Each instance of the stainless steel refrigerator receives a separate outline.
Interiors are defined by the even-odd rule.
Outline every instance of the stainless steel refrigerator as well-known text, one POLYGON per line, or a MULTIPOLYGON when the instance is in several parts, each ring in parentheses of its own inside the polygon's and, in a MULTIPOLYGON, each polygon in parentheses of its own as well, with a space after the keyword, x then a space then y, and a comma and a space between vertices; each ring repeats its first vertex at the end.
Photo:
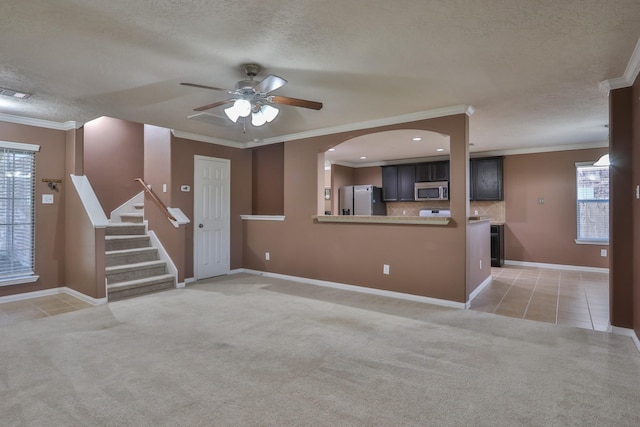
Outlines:
POLYGON ((382 200, 382 188, 371 185, 358 185, 354 186, 344 186, 339 189, 339 215, 386 215, 386 204, 382 200))

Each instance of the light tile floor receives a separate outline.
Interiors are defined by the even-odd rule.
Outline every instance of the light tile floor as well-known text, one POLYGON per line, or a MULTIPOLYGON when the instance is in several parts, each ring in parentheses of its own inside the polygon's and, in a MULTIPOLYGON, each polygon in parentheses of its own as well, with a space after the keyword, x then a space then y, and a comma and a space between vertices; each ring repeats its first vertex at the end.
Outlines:
POLYGON ((471 303, 471 310, 487 312, 513 317, 602 331, 606 331, 609 326, 609 286, 607 273, 584 272, 552 269, 507 266, 500 268, 492 268, 492 281, 471 303))
POLYGON ((92 305, 79 299, 67 294, 56 294, 54 295, 46 296, 24 300, 0 303, 0 327, 14 324, 21 321, 46 317, 77 310, 92 307, 92 305))

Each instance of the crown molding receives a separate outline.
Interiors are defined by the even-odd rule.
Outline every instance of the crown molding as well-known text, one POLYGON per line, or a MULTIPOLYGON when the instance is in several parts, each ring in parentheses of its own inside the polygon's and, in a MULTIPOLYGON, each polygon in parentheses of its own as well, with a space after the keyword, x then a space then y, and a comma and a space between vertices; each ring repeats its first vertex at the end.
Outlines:
POLYGON ((531 154, 547 152, 568 151, 598 148, 608 148, 610 142, 606 141, 576 144, 570 144, 550 146, 533 147, 512 149, 477 152, 470 153, 470 158, 477 157, 502 156, 510 155, 531 154))
POLYGON ((640 38, 636 45, 622 77, 614 78, 600 82, 599 87, 600 91, 605 94, 608 95, 611 90, 623 88, 632 86, 636 79, 640 71, 640 38))
POLYGON ((73 121, 68 121, 63 123, 33 118, 18 116, 2 113, 0 113, 0 121, 4 122, 27 125, 37 127, 58 130, 66 131, 79 128, 84 124, 73 121))
POLYGON ((202 142, 210 143, 218 145, 241 149, 248 148, 247 143, 238 142, 212 137, 172 129, 171 132, 174 137, 193 140, 197 141, 202 142))
POLYGON ((250 147, 297 140, 327 135, 358 130, 411 122, 421 120, 460 114, 464 114, 471 116, 475 110, 471 105, 458 105, 455 106, 436 109, 379 119, 331 127, 309 131, 269 138, 253 142, 248 142, 246 146, 250 147))

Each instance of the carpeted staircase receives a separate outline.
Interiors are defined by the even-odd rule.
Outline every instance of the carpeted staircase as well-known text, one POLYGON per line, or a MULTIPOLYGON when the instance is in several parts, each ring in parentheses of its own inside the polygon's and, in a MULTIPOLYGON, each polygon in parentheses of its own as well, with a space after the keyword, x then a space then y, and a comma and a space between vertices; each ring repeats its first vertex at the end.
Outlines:
POLYGON ((167 272, 166 263, 159 258, 157 249, 153 248, 150 243, 150 239, 146 232, 143 216, 143 204, 135 205, 136 212, 119 215, 123 222, 110 224, 106 230, 106 272, 108 301, 113 301, 151 292, 175 288, 175 277, 167 272))

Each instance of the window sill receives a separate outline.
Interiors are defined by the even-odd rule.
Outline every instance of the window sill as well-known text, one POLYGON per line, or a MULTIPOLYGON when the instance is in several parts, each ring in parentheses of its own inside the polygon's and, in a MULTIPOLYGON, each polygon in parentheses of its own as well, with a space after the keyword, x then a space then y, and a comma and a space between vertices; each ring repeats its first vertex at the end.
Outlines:
POLYGON ((582 240, 576 239, 574 240, 576 244, 587 245, 609 246, 609 241, 601 240, 600 241, 596 240, 582 240))
POLYGON ((7 279, 0 279, 0 287, 5 286, 9 286, 36 282, 39 278, 39 276, 37 275, 30 275, 32 276, 15 277, 17 278, 7 279))

